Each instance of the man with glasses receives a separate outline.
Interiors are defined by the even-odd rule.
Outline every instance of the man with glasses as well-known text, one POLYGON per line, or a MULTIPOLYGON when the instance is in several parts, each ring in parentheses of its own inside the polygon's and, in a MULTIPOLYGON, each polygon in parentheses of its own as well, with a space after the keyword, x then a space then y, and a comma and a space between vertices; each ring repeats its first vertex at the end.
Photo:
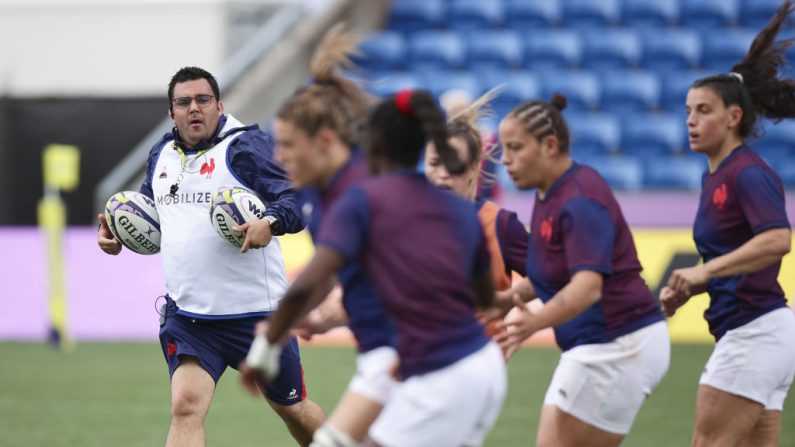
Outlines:
MULTIPOLYGON (((140 190, 155 201, 162 231, 161 254, 168 293, 161 311, 160 339, 171 377, 171 422, 166 446, 192 446, 205 444, 204 423, 217 382, 228 366, 235 368, 243 361, 252 342, 255 324, 275 310, 287 284, 279 241, 271 236, 300 231, 303 227, 294 193, 282 168, 273 160, 274 144, 272 137, 259 129, 257 125, 246 126, 224 111, 217 82, 210 73, 198 67, 184 67, 174 75, 168 87, 169 115, 175 127, 152 147, 146 166, 146 177, 140 190), (222 185, 239 185, 254 190, 265 200, 267 207, 264 218, 245 225, 246 239, 242 248, 238 249, 218 236, 210 223, 209 210, 211 194, 222 185)), ((308 445, 324 417, 322 410, 306 396, 297 343, 293 338, 281 356, 282 373, 276 381, 261 387, 267 401, 286 424, 293 437, 302 445, 308 445)), ((99 246, 108 254, 118 254, 122 247, 109 230, 104 215, 100 214, 99 246)))

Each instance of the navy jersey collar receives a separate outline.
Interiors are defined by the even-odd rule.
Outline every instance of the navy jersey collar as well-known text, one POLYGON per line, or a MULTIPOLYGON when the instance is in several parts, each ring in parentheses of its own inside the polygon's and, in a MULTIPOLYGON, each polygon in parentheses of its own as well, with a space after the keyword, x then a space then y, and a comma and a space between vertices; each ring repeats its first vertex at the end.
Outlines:
POLYGON ((553 184, 549 189, 543 199, 541 199, 539 194, 537 191, 536 198, 538 201, 545 202, 549 200, 553 195, 560 187, 579 167, 579 165, 576 161, 572 160, 572 164, 553 184))
POLYGON ((717 174, 721 171, 723 167, 728 165, 735 157, 738 153, 750 150, 747 146, 743 143, 732 151, 724 160, 722 160, 714 172, 710 173, 707 167, 707 172, 709 176, 713 176, 717 174))

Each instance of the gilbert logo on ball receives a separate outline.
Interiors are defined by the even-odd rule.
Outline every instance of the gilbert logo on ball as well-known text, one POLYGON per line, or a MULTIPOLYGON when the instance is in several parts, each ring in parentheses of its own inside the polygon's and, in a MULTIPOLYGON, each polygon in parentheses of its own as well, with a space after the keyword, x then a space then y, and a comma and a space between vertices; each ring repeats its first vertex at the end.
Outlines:
POLYGON ((113 195, 106 203, 104 212, 110 229, 114 236, 127 248, 137 253, 147 255, 158 253, 160 249, 161 234, 158 214, 156 210, 154 201, 141 193, 133 191, 123 191, 113 195))
POLYGON ((241 247, 246 237, 242 233, 232 230, 232 227, 243 224, 249 221, 264 218, 266 206, 256 193, 244 187, 227 185, 221 187, 213 193, 210 209, 210 217, 211 223, 220 237, 235 246, 241 247))

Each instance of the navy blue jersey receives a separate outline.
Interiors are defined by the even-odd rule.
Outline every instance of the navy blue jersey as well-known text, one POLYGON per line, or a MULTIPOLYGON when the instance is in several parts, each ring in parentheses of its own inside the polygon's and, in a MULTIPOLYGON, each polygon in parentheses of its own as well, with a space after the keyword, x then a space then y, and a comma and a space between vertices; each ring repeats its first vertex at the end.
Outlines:
MULTIPOLYGON (((359 351, 364 352, 384 346, 396 346, 397 333, 393 323, 383 310, 377 296, 375 285, 369 280, 360 264, 356 260, 352 260, 339 272, 338 277, 343 290, 342 302, 349 319, 348 325, 357 341, 359 351)), ((299 191, 299 200, 306 224, 314 240, 317 240, 318 232, 326 212, 348 189, 364 180, 368 175, 366 165, 360 152, 355 150, 350 160, 335 174, 330 185, 324 190, 310 187, 299 191)))
POLYGON ((483 347, 489 341, 474 314, 475 300, 472 278, 489 272, 490 262, 481 226, 472 203, 430 184, 423 175, 409 171, 389 173, 370 179, 351 189, 331 208, 319 231, 318 243, 337 251, 347 260, 357 260, 365 266, 368 276, 373 280, 385 309, 395 322, 398 330, 398 349, 402 378, 437 370, 451 364, 483 347))
MULTIPOLYGON (((699 207, 694 225, 694 238, 697 248, 705 263, 735 250, 759 233, 775 228, 789 228, 782 183, 773 170, 750 148, 741 146, 722 162, 714 173, 705 172, 702 181, 702 191, 699 207)), ((781 263, 779 261, 755 273, 709 280, 707 288, 710 298, 710 305, 704 315, 709 324, 710 331, 717 340, 728 330, 741 326, 768 312, 786 306, 783 290, 777 281, 781 263)))
POLYGON ((598 272, 603 276, 604 282, 600 300, 575 318, 555 328, 556 341, 563 351, 582 344, 604 343, 664 319, 661 311, 640 274, 642 269, 629 228, 610 188, 601 176, 591 168, 574 163, 549 190, 544 199, 537 198, 532 215, 529 250, 527 260, 527 273, 540 298, 546 302, 570 282, 575 273, 585 270, 598 272))

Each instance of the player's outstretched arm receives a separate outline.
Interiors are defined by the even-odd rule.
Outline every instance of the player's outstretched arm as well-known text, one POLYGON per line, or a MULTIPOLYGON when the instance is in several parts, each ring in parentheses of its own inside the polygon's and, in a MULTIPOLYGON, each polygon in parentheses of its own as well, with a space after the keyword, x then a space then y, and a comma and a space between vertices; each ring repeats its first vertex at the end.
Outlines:
POLYGON ((106 253, 112 255, 118 255, 122 249, 122 245, 119 240, 117 240, 111 232, 104 214, 99 214, 98 216, 99 226, 97 236, 98 246, 106 253))

